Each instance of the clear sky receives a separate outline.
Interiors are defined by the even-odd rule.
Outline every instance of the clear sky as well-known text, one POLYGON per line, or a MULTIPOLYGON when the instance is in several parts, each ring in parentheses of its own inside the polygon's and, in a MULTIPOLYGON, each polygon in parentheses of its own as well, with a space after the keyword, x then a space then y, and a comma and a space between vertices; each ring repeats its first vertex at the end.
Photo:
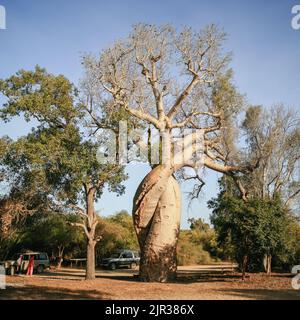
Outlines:
MULTIPOLYGON (((48 69, 51 73, 62 73, 77 84, 82 72, 80 57, 84 52, 96 52, 128 34, 133 24, 140 22, 155 24, 170 23, 179 28, 184 25, 199 29, 209 23, 216 23, 229 34, 228 49, 234 51, 232 66, 235 72, 236 83, 242 93, 246 93, 249 103, 268 105, 281 102, 298 110, 300 103, 300 31, 291 29, 291 10, 294 5, 300 4, 300 0, 252 0, 147 0, 50 0, 0 0, 0 5, 4 5, 7 13, 7 30, 0 30, 0 79, 15 73, 20 68, 31 69, 37 64, 48 69)), ((121 209, 131 210, 133 195, 138 184, 147 171, 147 166, 128 166, 129 179, 126 183, 127 189, 125 196, 117 197, 107 191, 97 206, 105 216, 121 209)), ((206 201, 217 193, 217 173, 207 173, 206 178, 207 184, 204 195, 188 210, 186 201, 184 201, 182 224, 186 227, 187 217, 203 217, 208 221, 209 211, 206 207, 206 201)), ((30 127, 18 119, 7 125, 0 124, 0 135, 7 134, 14 138, 26 133, 30 127)))

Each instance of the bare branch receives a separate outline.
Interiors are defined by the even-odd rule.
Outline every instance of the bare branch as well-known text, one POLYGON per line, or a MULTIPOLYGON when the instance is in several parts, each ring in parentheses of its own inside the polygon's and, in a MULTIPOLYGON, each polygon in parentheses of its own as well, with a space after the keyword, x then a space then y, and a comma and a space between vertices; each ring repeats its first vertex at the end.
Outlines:
POLYGON ((192 91, 196 84, 199 83, 200 80, 198 75, 194 75, 194 76, 191 81, 181 94, 179 96, 170 110, 167 115, 170 120, 172 120, 179 110, 180 109, 183 102, 188 96, 192 91))
POLYGON ((209 157, 205 156, 204 159, 204 164, 206 167, 218 172, 222 173, 235 172, 246 172, 250 170, 252 168, 248 166, 246 167, 240 166, 226 165, 222 165, 216 162, 212 161, 209 157))
POLYGON ((125 106, 125 109, 132 115, 136 117, 141 120, 147 121, 147 122, 152 124, 158 129, 162 128, 161 127, 161 123, 154 117, 149 114, 143 112, 139 110, 133 109, 125 106))

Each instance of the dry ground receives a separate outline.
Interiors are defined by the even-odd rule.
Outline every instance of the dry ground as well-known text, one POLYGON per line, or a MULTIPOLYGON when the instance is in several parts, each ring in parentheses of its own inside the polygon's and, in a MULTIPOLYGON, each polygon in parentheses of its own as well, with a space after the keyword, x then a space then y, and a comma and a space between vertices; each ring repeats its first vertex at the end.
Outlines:
POLYGON ((228 300, 237 299, 300 299, 300 291, 293 290, 291 286, 291 280, 292 276, 288 274, 273 274, 271 278, 263 274, 251 274, 244 282, 240 278, 240 274, 229 272, 223 273, 220 266, 190 266, 180 268, 177 281, 173 283, 162 284, 158 283, 146 283, 136 280, 132 275, 137 273, 137 270, 120 269, 116 271, 102 270, 98 270, 96 280, 90 281, 84 281, 84 270, 78 269, 70 269, 64 268, 60 270, 52 270, 41 275, 35 275, 31 277, 21 276, 7 276, 7 286, 6 290, 0 290, 0 299, 126 299, 130 300, 151 299, 180 299, 191 300, 224 299, 228 300))

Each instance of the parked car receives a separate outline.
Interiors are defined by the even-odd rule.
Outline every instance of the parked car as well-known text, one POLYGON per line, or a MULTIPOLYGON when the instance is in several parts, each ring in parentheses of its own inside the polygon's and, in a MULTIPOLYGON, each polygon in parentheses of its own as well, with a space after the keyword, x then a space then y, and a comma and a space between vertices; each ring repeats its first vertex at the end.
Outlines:
POLYGON ((11 259, 1 262, 0 261, 0 265, 3 265, 5 269, 7 274, 13 275, 16 273, 21 273, 26 272, 28 267, 29 261, 32 256, 34 256, 34 272, 40 274, 46 269, 50 268, 50 262, 47 253, 41 252, 27 252, 25 253, 18 253, 14 255, 11 259))
POLYGON ((132 269, 134 269, 139 265, 140 259, 139 253, 135 251, 127 250, 121 250, 111 254, 109 258, 105 258, 101 261, 100 266, 110 268, 108 269, 114 270, 121 267, 128 267, 132 269))

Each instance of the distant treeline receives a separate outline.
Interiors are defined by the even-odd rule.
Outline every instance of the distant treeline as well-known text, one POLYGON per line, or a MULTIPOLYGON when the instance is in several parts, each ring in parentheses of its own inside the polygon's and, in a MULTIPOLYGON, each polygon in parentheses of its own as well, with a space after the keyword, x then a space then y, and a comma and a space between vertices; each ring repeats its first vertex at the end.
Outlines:
MULTIPOLYGON (((11 224, 10 230, 5 233, 1 232, 0 261, 8 258, 17 252, 28 250, 46 251, 49 256, 55 258, 63 258, 63 263, 72 258, 84 258, 86 254, 86 240, 83 232, 74 225, 79 218, 75 215, 69 214, 59 214, 52 212, 43 213, 41 212, 28 217, 24 220, 15 219, 11 224)), ((221 261, 238 261, 238 256, 244 248, 241 241, 239 248, 235 242, 233 227, 238 228, 237 220, 234 221, 233 216, 228 214, 227 218, 232 220, 230 225, 228 221, 221 221, 222 217, 215 211, 212 217, 215 229, 201 219, 189 219, 190 230, 181 230, 177 252, 178 265, 206 264, 221 261)), ((97 229, 97 234, 103 237, 96 247, 96 261, 98 262, 104 257, 119 249, 125 249, 140 250, 132 223, 132 217, 125 210, 100 219, 97 229)), ((286 226, 286 233, 280 235, 276 230, 276 236, 282 249, 277 251, 273 258, 273 266, 280 270, 288 270, 300 257, 300 227, 296 222, 286 226)), ((250 271, 263 271, 263 256, 262 249, 258 247, 252 250, 249 257, 250 271)), ((262 227, 258 225, 252 229, 253 234, 262 227)), ((244 227, 249 229, 249 220, 247 226, 244 221, 244 227)), ((271 223, 276 224, 274 216, 271 223)))

